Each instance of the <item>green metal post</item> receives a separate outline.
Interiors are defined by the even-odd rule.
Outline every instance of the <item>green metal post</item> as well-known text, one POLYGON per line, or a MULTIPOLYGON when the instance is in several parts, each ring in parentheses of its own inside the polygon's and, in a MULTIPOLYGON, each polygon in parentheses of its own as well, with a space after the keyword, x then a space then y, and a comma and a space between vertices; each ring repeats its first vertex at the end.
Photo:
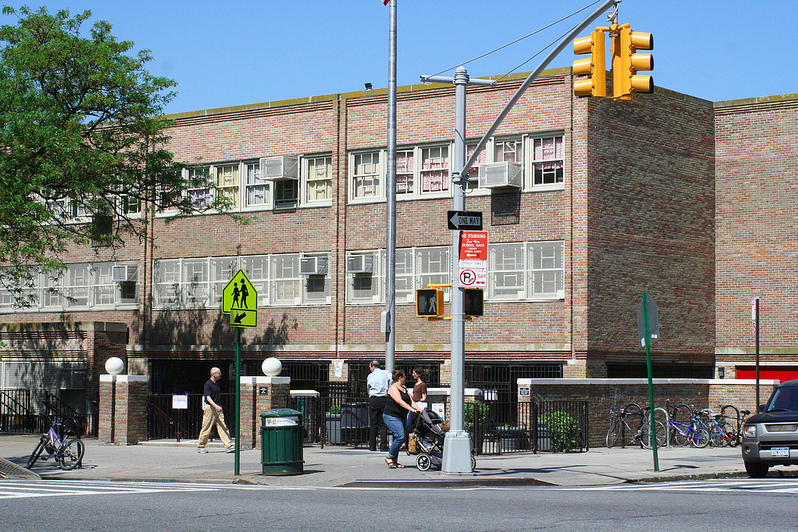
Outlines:
POLYGON ((647 363, 649 398, 650 435, 653 454, 654 470, 658 472, 659 470, 657 446, 655 427, 655 417, 652 373, 651 352, 650 344, 651 340, 649 331, 648 312, 648 293, 644 291, 643 298, 644 332, 647 363))
POLYGON ((235 391, 236 414, 235 433, 235 448, 234 475, 240 475, 240 344, 241 328, 236 326, 236 343, 235 350, 236 354, 235 365, 235 380, 236 384, 235 391))

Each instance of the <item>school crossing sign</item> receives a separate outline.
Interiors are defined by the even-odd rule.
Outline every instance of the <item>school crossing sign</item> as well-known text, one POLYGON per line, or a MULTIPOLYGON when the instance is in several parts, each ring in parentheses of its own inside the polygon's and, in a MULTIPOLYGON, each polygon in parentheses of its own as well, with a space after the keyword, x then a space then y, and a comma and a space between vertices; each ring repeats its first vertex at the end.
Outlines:
POLYGON ((222 305, 222 312, 226 314, 230 314, 230 322, 232 327, 239 327, 252 328, 257 327, 257 306, 258 298, 256 290, 246 275, 243 270, 239 270, 227 284, 223 290, 222 305))

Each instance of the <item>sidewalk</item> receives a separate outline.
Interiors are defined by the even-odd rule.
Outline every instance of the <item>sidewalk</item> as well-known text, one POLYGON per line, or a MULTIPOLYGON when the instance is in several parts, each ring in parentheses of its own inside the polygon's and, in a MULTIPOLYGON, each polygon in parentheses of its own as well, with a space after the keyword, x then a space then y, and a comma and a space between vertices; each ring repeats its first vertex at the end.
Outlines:
MULTIPOLYGON (((399 459, 405 469, 388 469, 383 452, 371 452, 364 448, 333 446, 307 446, 303 448, 304 474, 288 476, 261 475, 261 449, 240 451, 239 476, 234 475, 235 454, 226 454, 220 443, 208 444, 209 454, 196 453, 196 441, 164 441, 148 442, 133 446, 100 445, 96 438, 85 438, 86 450, 82 469, 63 471, 51 460, 36 463, 32 471, 47 479, 206 482, 238 482, 283 487, 318 486, 355 486, 402 485, 432 487, 436 486, 467 485, 480 486, 548 484, 570 486, 617 484, 627 482, 746 476, 739 448, 662 448, 658 450, 659 471, 654 472, 653 451, 636 448, 598 448, 582 453, 535 453, 528 452, 477 456, 476 472, 465 474, 448 474, 433 470, 422 472, 415 467, 415 457, 401 452, 399 459)), ((23 467, 40 436, 0 433, 0 457, 23 467)))

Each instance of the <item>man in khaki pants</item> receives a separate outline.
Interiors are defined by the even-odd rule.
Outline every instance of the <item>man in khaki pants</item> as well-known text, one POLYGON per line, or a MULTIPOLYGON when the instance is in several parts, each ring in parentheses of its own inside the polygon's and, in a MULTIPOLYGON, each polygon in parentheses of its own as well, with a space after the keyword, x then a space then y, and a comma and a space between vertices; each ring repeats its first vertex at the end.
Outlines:
POLYGON ((203 395, 203 406, 204 412, 202 426, 199 436, 198 443, 198 452, 203 453, 209 452, 205 447, 208 441, 212 428, 215 424, 217 432, 225 447, 228 453, 233 452, 235 450, 230 438, 228 429, 225 423, 224 416, 221 405, 221 389, 217 382, 220 378, 222 374, 219 368, 213 367, 210 372, 210 379, 205 383, 203 395))

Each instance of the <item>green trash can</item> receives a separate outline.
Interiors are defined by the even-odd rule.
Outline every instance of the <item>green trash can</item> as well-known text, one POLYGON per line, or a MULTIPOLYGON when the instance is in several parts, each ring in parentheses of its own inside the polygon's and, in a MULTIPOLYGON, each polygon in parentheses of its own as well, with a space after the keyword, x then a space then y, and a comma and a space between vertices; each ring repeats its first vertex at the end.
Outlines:
POLYGON ((285 408, 271 410, 261 415, 262 475, 286 475, 301 474, 303 470, 303 436, 302 413, 296 410, 285 408))

